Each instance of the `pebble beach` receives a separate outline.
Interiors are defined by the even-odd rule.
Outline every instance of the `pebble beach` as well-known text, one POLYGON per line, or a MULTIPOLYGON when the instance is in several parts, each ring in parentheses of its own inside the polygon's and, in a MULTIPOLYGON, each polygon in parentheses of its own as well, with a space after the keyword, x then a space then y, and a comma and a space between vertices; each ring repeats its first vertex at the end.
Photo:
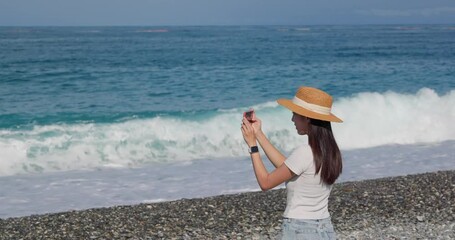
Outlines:
MULTIPOLYGON (((279 189, 266 192, 253 192, 196 199, 183 199, 175 201, 74 211, 16 218, 0 219, 0 239, 274 239, 278 238, 281 231, 281 220, 285 205, 285 189, 279 189)), ((438 172, 335 184, 329 202, 329 209, 339 239, 455 239, 455 171, 441 171, 438 172)))
POLYGON ((308 141, 296 133, 291 112, 277 104, 276 99, 293 97, 300 85, 320 88, 333 96, 333 113, 346 122, 332 125, 343 157, 344 171, 331 196, 329 208, 339 239, 454 239, 454 209, 455 91, 454 78, 455 46, 453 25, 443 24, 290 25, 192 26, 56 26, 48 26, 0 26, 0 239, 274 239, 279 235, 285 203, 285 190, 279 188, 264 193, 259 191, 239 125, 243 113, 252 107, 263 122, 264 131, 276 148, 286 155, 308 141))

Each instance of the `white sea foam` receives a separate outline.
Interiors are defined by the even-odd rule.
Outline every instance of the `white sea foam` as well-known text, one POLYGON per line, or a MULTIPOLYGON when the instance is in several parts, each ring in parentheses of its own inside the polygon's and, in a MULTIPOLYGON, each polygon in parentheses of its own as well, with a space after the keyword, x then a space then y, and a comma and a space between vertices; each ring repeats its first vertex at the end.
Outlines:
POLYGON ((393 92, 379 93, 361 93, 349 98, 344 98, 337 101, 334 107, 336 113, 340 114, 345 122, 343 124, 333 126, 339 141, 341 148, 346 149, 364 148, 390 144, 406 144, 438 142, 455 139, 455 127, 451 126, 455 123, 455 89, 442 96, 438 96, 433 90, 427 88, 423 88, 413 95, 398 94, 393 92))
MULTIPOLYGON (((138 167, 148 163, 190 161, 190 160, 235 157, 246 154, 245 146, 240 131, 241 112, 249 107, 240 109, 220 110, 211 117, 196 121, 180 117, 158 117, 147 119, 134 119, 119 123, 103 124, 84 124, 36 126, 31 130, 0 130, 0 176, 28 173, 112 167, 138 167)), ((429 143, 455 139, 455 128, 451 126, 455 119, 455 89, 439 97, 432 89, 424 88, 414 94, 400 94, 392 92, 380 93, 362 93, 337 100, 334 105, 334 113, 346 121, 341 124, 334 124, 334 132, 342 150, 365 148, 391 144, 429 143)), ((304 141, 296 134, 294 126, 290 121, 291 113, 273 102, 268 102, 253 107, 263 122, 263 129, 273 142, 283 151, 290 151, 304 141)))

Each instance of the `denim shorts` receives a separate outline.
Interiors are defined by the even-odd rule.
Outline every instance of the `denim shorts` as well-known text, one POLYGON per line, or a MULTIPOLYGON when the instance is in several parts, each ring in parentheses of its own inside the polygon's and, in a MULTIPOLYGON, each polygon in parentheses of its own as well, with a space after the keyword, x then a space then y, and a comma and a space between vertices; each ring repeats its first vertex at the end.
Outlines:
POLYGON ((283 231, 282 234, 282 240, 301 239, 312 239, 336 240, 336 235, 330 217, 323 219, 296 219, 284 218, 282 226, 283 231))

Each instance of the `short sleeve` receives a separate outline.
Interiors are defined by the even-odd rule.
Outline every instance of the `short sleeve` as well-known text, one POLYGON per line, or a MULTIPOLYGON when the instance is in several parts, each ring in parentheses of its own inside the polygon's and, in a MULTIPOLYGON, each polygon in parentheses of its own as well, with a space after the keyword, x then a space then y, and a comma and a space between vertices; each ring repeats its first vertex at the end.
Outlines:
POLYGON ((304 145, 294 150, 288 158, 284 162, 286 165, 294 174, 299 175, 306 171, 308 171, 308 169, 313 161, 313 156, 311 151, 311 147, 308 145, 304 145))

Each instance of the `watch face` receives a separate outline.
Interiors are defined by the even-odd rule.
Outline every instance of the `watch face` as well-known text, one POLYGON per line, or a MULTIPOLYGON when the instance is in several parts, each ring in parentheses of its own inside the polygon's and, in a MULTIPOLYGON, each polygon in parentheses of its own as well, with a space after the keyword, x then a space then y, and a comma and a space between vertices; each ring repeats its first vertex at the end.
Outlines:
POLYGON ((258 147, 256 146, 254 146, 250 148, 249 152, 252 153, 259 152, 258 147))

